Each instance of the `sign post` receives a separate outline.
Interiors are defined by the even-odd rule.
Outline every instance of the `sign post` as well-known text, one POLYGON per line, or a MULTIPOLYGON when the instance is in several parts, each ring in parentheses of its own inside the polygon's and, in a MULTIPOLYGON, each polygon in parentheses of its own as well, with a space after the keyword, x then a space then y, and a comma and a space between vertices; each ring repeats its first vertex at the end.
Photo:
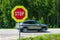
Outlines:
MULTIPOLYGON (((19 40, 20 40, 20 25, 19 26, 19 40)), ((20 24, 20 22, 18 23, 20 24)))
POLYGON ((16 6, 12 9, 11 14, 12 12, 11 17, 17 22, 19 22, 19 40, 20 40, 20 22, 24 22, 27 17, 28 19, 28 10, 23 6, 16 6))

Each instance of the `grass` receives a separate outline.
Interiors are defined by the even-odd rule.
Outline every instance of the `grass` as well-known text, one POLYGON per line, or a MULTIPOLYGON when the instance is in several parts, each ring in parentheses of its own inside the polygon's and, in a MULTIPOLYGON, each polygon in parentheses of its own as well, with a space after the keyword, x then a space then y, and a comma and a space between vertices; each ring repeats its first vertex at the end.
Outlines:
POLYGON ((44 34, 46 35, 42 35, 35 37, 23 38, 20 39, 23 40, 60 40, 60 34, 44 34))

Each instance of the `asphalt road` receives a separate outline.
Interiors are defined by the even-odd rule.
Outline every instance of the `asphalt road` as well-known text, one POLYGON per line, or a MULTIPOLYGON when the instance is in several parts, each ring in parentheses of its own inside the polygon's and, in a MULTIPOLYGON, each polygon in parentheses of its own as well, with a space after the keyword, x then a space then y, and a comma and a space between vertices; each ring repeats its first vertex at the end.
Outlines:
MULTIPOLYGON (((19 31, 16 29, 0 29, 0 40, 16 40, 19 36, 19 31)), ((49 29, 45 32, 37 32, 36 30, 32 31, 28 31, 27 33, 23 33, 21 32, 20 34, 21 38, 24 37, 32 37, 40 35, 49 34, 60 34, 60 29, 59 28, 57 29, 49 29)))

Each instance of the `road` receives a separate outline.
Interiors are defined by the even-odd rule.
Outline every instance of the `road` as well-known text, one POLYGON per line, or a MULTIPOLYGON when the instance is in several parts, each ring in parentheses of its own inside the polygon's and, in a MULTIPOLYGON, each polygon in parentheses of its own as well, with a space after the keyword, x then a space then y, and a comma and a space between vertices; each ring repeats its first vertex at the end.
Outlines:
MULTIPOLYGON (((15 40, 19 37, 18 34, 19 36, 19 31, 16 29, 0 29, 0 40, 15 40)), ((20 34, 21 38, 24 37, 32 37, 40 35, 49 34, 60 34, 60 29, 59 28, 57 29, 49 29, 45 32, 40 32, 34 31, 30 31, 26 33, 22 33, 22 31, 20 34)))

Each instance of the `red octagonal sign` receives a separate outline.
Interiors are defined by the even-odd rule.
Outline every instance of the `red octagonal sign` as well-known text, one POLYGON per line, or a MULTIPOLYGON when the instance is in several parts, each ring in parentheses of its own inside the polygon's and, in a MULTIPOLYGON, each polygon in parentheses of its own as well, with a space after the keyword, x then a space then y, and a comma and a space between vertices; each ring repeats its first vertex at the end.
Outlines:
POLYGON ((12 18, 17 22, 22 22, 28 17, 28 13, 27 9, 23 6, 16 6, 12 11, 12 18))
POLYGON ((15 18, 20 20, 23 19, 25 16, 25 12, 22 8, 18 8, 14 11, 14 16, 17 17, 15 18))

